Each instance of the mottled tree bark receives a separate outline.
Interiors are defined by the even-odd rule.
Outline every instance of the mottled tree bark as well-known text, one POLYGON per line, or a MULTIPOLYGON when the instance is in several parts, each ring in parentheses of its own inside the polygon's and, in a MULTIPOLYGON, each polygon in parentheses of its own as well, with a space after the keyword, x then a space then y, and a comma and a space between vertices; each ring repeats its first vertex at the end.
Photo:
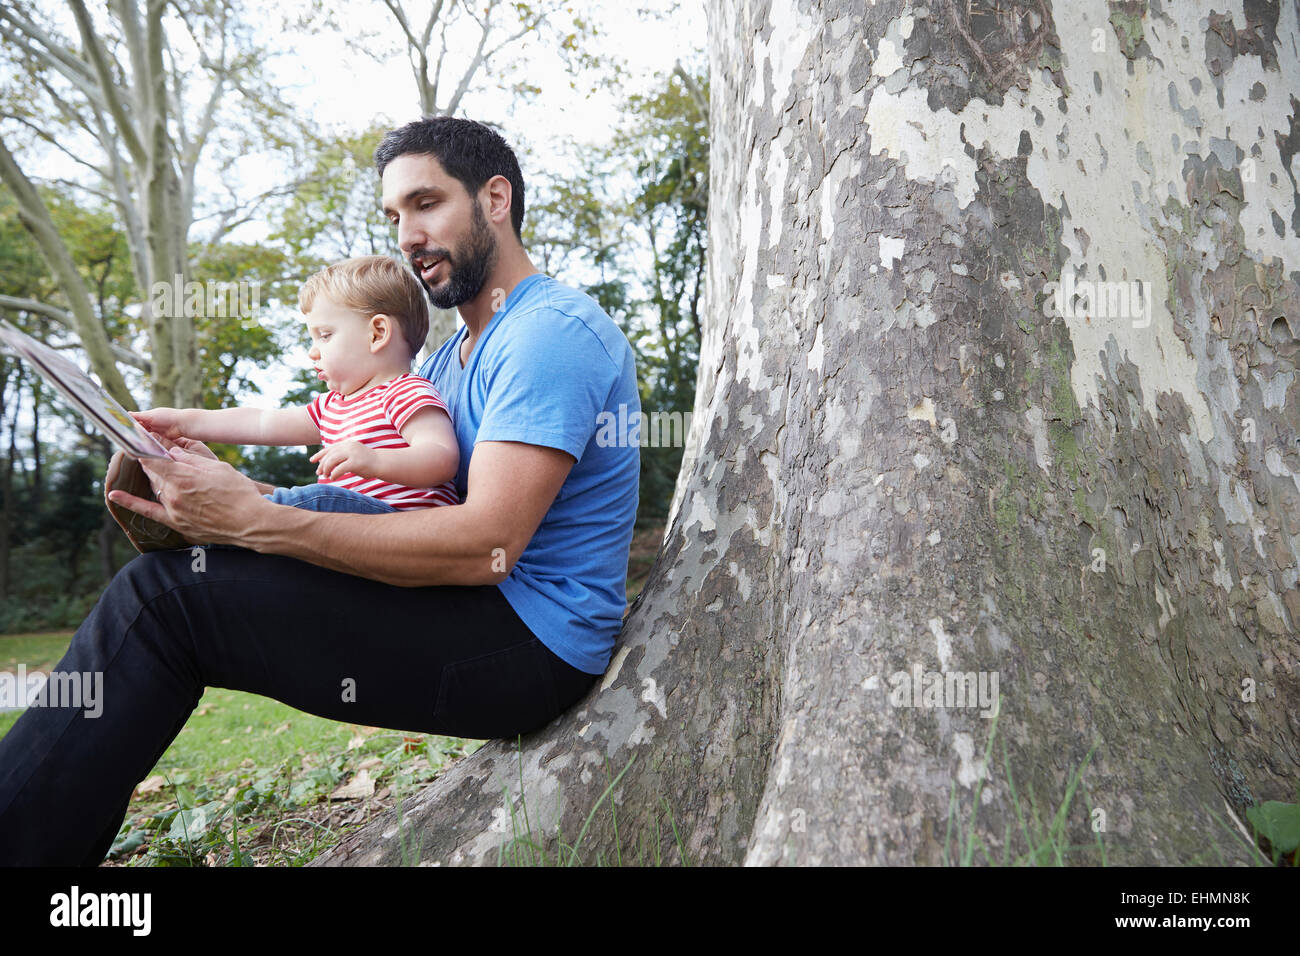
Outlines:
POLYGON ((526 801, 535 841, 572 843, 594 806, 579 857, 679 861, 668 812, 692 863, 939 863, 974 845, 974 862, 1016 860, 1067 843, 1066 862, 1217 863, 1251 858, 1236 821, 1254 801, 1295 799, 1300 762, 1300 595, 1300 453, 1294 365, 1300 348, 1299 4, 1234 3, 1214 15, 1194 4, 1029 2, 992 14, 982 4, 715 0, 711 9, 713 147, 709 300, 694 428, 662 554, 628 618, 608 676, 578 708, 515 746, 494 741, 429 786, 402 816, 361 831, 319 862, 390 863, 418 841, 424 862, 491 863, 512 839, 509 811, 526 801), (929 673, 997 680, 997 708, 929 689, 929 673), (598 808, 607 779, 632 764, 598 808), (1134 281, 1145 297, 1118 302, 1134 281))

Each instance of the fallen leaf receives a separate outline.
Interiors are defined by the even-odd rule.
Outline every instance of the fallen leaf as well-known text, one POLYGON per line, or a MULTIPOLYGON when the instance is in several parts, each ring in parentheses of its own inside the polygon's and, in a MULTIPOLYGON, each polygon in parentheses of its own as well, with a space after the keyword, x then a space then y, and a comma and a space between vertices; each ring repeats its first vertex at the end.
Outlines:
POLYGON ((137 795, 144 795, 159 792, 166 784, 166 778, 160 775, 154 775, 141 782, 136 788, 137 795))
POLYGON ((337 788, 331 795, 332 800, 360 799, 371 796, 375 789, 375 784, 368 771, 363 769, 358 772, 348 783, 337 788))

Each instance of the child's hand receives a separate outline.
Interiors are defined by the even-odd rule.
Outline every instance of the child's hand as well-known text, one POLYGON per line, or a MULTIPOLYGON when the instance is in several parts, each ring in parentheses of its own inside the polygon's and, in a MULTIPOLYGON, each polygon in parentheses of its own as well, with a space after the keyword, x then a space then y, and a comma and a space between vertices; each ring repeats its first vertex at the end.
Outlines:
POLYGON ((365 477, 375 477, 375 450, 356 440, 348 440, 324 447, 308 460, 318 463, 317 474, 322 480, 331 481, 350 473, 365 477))
POLYGON ((174 441, 182 437, 182 416, 184 410, 166 407, 159 407, 147 411, 130 413, 146 430, 156 433, 164 438, 174 441))

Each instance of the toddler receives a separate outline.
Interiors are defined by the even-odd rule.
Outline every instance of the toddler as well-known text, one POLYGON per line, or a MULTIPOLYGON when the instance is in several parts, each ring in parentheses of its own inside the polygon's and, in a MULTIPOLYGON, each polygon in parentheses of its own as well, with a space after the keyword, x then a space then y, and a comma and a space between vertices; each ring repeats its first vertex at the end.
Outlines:
POLYGON ((299 302, 313 343, 308 356, 329 391, 319 394, 306 406, 278 409, 237 408, 216 410, 159 408, 133 414, 144 427, 173 441, 181 436, 204 441, 264 445, 324 445, 310 460, 317 463, 317 485, 278 489, 265 496, 274 502, 315 511, 383 513, 459 503, 453 482, 459 463, 459 450, 447 409, 433 385, 409 370, 428 333, 428 314, 423 289, 410 271, 389 256, 364 256, 336 263, 309 278, 299 291, 299 302))

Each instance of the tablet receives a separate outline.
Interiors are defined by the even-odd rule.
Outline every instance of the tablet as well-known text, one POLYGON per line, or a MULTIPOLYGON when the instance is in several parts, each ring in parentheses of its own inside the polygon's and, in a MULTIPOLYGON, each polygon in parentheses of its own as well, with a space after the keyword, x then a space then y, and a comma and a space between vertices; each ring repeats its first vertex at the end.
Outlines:
POLYGON ((137 458, 167 458, 166 451, 121 405, 85 372, 55 350, 34 339, 0 318, 0 341, 12 351, 29 362, 47 382, 128 455, 137 458))

